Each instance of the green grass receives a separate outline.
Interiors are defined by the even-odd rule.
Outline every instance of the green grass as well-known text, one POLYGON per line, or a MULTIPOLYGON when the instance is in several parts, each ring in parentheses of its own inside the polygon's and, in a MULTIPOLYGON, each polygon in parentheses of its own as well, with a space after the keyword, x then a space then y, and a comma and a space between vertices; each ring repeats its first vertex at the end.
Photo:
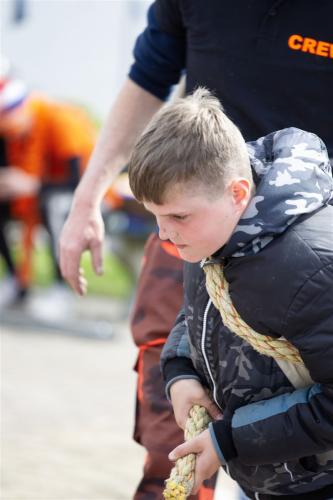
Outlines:
MULTIPOLYGON (((88 293, 91 294, 112 296, 118 298, 126 298, 131 294, 133 287, 133 282, 129 273, 114 255, 106 255, 104 258, 104 272, 103 276, 97 276, 92 269, 89 252, 84 252, 81 263, 88 281, 88 293)), ((39 246, 35 249, 33 257, 33 285, 44 287, 50 286, 54 280, 54 276, 52 262, 49 252, 47 248, 39 246)), ((0 257, 0 278, 4 273, 4 266, 0 257)), ((20 253, 20 249, 14 249, 14 256, 19 259, 20 253)))
POLYGON ((109 255, 104 257, 104 272, 103 276, 97 276, 94 272, 91 263, 90 256, 86 251, 82 258, 82 267, 84 268, 88 283, 88 289, 90 293, 115 296, 121 298, 127 297, 131 294, 134 285, 131 277, 129 273, 114 255, 109 255))

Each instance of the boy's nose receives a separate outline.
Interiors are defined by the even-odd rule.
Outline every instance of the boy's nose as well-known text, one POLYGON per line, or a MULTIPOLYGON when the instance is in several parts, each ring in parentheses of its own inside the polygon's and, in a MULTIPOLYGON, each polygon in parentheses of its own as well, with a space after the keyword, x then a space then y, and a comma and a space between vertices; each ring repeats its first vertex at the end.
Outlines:
POLYGON ((163 220, 162 221, 160 217, 156 216, 156 220, 158 225, 159 231, 159 238, 162 240, 169 240, 173 241, 177 239, 177 232, 174 228, 172 223, 170 223, 170 221, 163 220))
POLYGON ((167 233, 167 232, 164 226, 160 224, 158 224, 159 230, 159 237, 161 240, 165 240, 169 239, 167 233))

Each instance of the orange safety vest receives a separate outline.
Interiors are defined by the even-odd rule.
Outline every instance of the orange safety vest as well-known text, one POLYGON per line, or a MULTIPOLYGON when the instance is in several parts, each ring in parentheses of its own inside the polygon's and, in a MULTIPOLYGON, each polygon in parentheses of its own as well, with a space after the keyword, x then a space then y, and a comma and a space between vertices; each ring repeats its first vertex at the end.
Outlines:
MULTIPOLYGON (((14 166, 36 177, 46 184, 60 184, 66 182, 69 174, 68 160, 74 157, 79 157, 81 169, 85 168, 96 139, 96 128, 83 110, 76 106, 53 101, 39 95, 31 95, 25 103, 31 117, 31 127, 26 134, 19 136, 6 136, 6 151, 8 163, 8 168, 14 166)), ((36 225, 39 221, 39 205, 37 196, 15 198, 11 203, 11 216, 23 222, 23 229, 22 242, 24 249, 21 262, 18 268, 18 275, 22 285, 27 286, 31 283, 33 236, 36 225)))
MULTIPOLYGON (((82 169, 85 167, 94 145, 96 137, 96 130, 86 113, 76 106, 50 100, 40 95, 31 95, 28 99, 26 104, 30 113, 32 121, 31 128, 24 136, 6 137, 8 163, 38 177, 43 183, 56 184, 66 182, 68 174, 68 159, 75 157, 80 157, 82 169)), ((31 217, 38 218, 37 199, 33 197, 23 197, 12 201, 12 213, 14 217, 23 220, 31 219, 31 217)))

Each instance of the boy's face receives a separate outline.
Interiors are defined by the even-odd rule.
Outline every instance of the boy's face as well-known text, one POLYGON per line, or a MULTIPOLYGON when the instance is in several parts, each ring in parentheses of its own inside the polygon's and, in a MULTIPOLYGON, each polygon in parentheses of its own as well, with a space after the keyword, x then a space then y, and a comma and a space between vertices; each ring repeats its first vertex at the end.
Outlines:
POLYGON ((207 188, 198 184, 193 188, 189 189, 179 183, 168 191, 163 204, 159 205, 152 202, 144 202, 146 209, 155 215, 159 229, 159 235, 162 240, 170 240, 175 244, 182 259, 194 263, 212 255, 228 241, 236 226, 250 199, 251 186, 248 180, 240 179, 231 182, 220 196, 210 196, 207 188))

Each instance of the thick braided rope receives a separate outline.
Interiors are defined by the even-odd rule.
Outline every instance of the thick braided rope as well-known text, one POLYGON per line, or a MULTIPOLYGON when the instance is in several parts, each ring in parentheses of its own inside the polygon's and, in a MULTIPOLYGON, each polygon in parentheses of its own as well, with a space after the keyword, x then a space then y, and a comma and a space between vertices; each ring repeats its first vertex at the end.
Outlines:
POLYGON ((259 334, 242 320, 233 305, 229 293, 229 286, 224 276, 223 267, 219 264, 208 264, 203 267, 206 274, 206 287, 209 295, 214 305, 220 312, 224 324, 233 332, 245 340, 256 350, 262 354, 272 357, 276 359, 281 359, 289 361, 293 363, 303 363, 297 348, 291 344, 285 338, 275 339, 268 336, 259 334))
MULTIPOLYGON (((184 500, 189 496, 194 484, 195 461, 196 457, 195 454, 190 454, 177 460, 172 470, 169 478, 166 482, 166 486, 163 495, 165 499, 171 499, 184 500)), ((185 432, 185 441, 189 440, 200 434, 204 430, 206 429, 211 419, 207 411, 204 407, 195 404, 191 409, 186 423, 185 432)))

